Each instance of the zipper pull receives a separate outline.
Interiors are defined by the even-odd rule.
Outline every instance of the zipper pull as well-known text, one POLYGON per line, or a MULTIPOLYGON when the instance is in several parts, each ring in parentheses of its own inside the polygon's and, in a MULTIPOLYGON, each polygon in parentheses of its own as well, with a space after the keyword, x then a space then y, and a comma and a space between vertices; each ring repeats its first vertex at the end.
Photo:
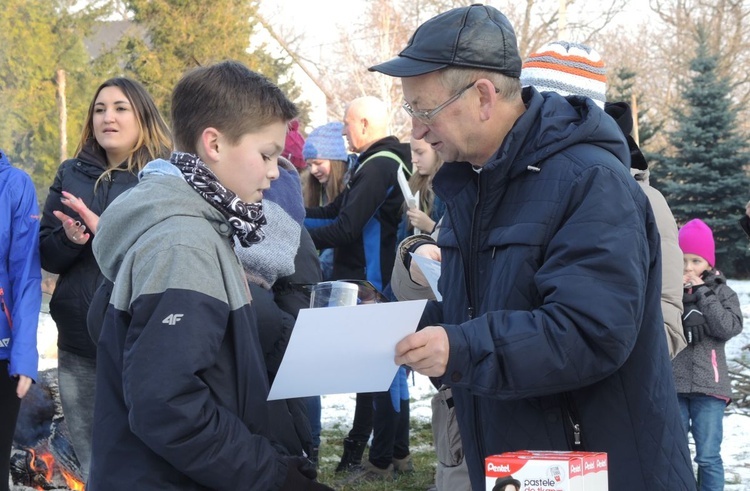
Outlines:
POLYGON ((574 443, 577 447, 581 445, 581 433, 580 424, 575 424, 573 425, 574 433, 574 443))
POLYGON ((469 306, 467 310, 468 316, 470 321, 471 320, 474 318, 474 308, 470 306, 469 306))

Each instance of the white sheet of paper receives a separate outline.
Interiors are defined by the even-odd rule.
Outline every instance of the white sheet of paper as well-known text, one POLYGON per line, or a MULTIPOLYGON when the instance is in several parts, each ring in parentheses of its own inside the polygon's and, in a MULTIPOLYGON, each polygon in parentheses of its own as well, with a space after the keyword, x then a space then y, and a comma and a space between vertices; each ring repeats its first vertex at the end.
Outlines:
POLYGON ((399 167, 397 174, 397 179, 402 193, 406 202, 408 208, 414 208, 418 206, 418 201, 412 193, 405 175, 399 167))
POLYGON ((398 368, 394 361, 396 344, 407 335, 415 332, 427 300, 410 301, 300 310, 282 362, 268 396, 268 400, 294 398, 330 394, 387 391, 395 376, 398 368))
POLYGON ((426 257, 410 253, 412 257, 412 261, 415 261, 424 275, 435 296, 437 301, 442 301, 442 297, 438 289, 438 280, 441 273, 440 262, 426 257))

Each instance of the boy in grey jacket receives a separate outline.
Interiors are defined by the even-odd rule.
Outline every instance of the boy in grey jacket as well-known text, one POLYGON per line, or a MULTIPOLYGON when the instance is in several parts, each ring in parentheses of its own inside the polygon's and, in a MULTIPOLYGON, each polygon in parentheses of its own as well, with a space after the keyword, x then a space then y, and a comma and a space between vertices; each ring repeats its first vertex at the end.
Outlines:
POLYGON ((153 160, 142 170, 139 184, 118 198, 102 215, 92 248, 104 275, 115 283, 98 343, 93 455, 88 491, 246 489, 315 491, 331 489, 314 481, 316 471, 293 433, 290 415, 267 401, 269 387, 254 307, 242 266, 234 251, 234 239, 246 248, 263 240, 266 220, 260 200, 278 174, 277 160, 283 148, 288 121, 298 114, 294 105, 271 81, 236 62, 225 62, 187 72, 176 86, 172 98, 172 118, 175 149, 169 160, 153 160))

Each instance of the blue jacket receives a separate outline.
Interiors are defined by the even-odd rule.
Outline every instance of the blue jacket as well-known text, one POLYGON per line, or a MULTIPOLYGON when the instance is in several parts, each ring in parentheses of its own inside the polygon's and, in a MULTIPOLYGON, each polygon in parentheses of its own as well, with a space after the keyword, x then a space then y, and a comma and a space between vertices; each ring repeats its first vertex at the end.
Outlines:
POLYGON ((449 362, 441 382, 451 386, 473 489, 484 489, 484 457, 512 450, 583 450, 608 452, 610 491, 695 489, 687 441, 682 428, 664 333, 660 304, 661 263, 658 230, 647 198, 629 172, 629 150, 615 122, 588 99, 562 97, 528 88, 522 93, 528 109, 516 122, 493 158, 477 174, 469 164, 451 163, 444 165, 435 178, 434 189, 448 204, 438 239, 442 254, 442 271, 439 286, 444 302, 431 304, 422 321, 444 324, 450 343, 449 362))
POLYGON ((0 149, 0 290, 0 360, 9 360, 9 374, 14 375, 24 375, 36 380, 38 359, 36 334, 41 303, 41 272, 38 243, 39 213, 35 189, 30 177, 24 172, 11 166, 4 153, 0 149), (11 328, 8 317, 13 322, 11 328))

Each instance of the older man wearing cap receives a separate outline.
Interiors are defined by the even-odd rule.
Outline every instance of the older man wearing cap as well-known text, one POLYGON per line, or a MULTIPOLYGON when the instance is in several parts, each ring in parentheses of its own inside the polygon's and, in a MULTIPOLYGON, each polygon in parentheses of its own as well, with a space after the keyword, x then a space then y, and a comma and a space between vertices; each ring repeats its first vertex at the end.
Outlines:
POLYGON ((629 173, 629 149, 618 127, 592 100, 538 92, 532 87, 520 88, 521 61, 513 29, 504 15, 490 6, 474 5, 439 14, 419 27, 398 57, 370 69, 401 78, 406 110, 412 117, 412 135, 430 143, 447 162, 434 179, 435 192, 448 204, 437 243, 442 257, 441 303, 430 303, 423 319, 424 328, 402 340, 396 347, 396 361, 451 386, 473 489, 484 489, 484 457, 514 449, 607 451, 610 462, 610 490, 695 490, 687 441, 682 430, 660 310, 660 267, 659 236, 648 200, 629 173))

